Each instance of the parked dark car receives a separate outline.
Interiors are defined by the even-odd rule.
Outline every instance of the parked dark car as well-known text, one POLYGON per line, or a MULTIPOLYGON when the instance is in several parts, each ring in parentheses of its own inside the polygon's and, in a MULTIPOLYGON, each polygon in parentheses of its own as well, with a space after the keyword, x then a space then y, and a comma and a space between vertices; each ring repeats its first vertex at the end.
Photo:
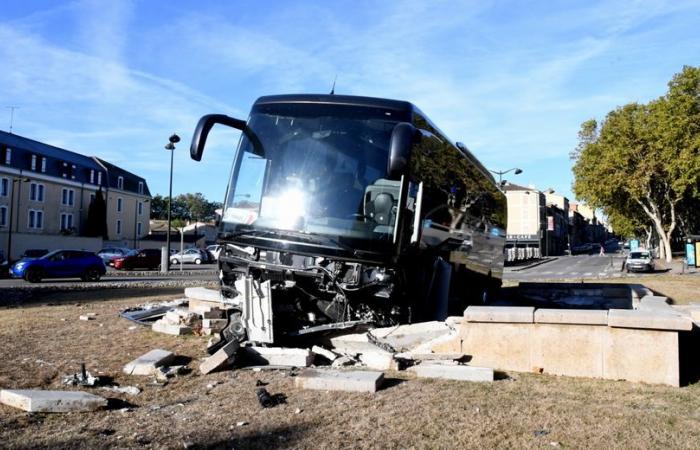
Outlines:
POLYGON ((46 249, 28 249, 24 251, 24 252, 20 257, 20 259, 34 259, 39 258, 48 254, 50 250, 46 249))
POLYGON ((114 258, 112 261, 114 265, 115 269, 123 270, 132 269, 159 269, 161 264, 161 251, 158 249, 145 249, 143 250, 133 250, 123 257, 114 258))
POLYGON ((22 259, 14 264, 10 270, 11 276, 18 278, 23 278, 28 281, 34 283, 39 282, 45 278, 64 278, 79 277, 84 281, 99 281, 100 277, 106 273, 106 270, 102 259, 93 253, 85 251, 69 250, 57 250, 35 259, 22 259))

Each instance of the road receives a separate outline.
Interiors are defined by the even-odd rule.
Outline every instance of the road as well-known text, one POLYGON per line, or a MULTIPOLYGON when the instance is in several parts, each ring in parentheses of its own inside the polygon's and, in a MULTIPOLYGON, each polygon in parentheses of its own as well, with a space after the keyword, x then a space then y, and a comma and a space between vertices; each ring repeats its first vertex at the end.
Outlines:
POLYGON ((617 254, 603 256, 593 255, 561 256, 547 262, 530 267, 524 266, 507 267, 504 274, 504 279, 508 280, 527 281, 554 279, 594 279, 620 277, 624 274, 620 269, 623 257, 617 254))
MULTIPOLYGON (((215 281, 217 278, 215 273, 217 266, 214 264, 204 264, 200 265, 190 264, 183 264, 183 272, 180 272, 179 265, 177 267, 173 266, 169 274, 161 274, 157 271, 118 271, 112 268, 108 268, 108 274, 96 283, 89 283, 98 286, 102 286, 109 287, 109 285, 129 283, 160 282, 167 282, 180 280, 185 281, 193 281, 197 280, 206 281, 215 281)), ((0 289, 5 288, 52 286, 86 285, 88 283, 83 282, 76 278, 68 279, 48 279, 44 280, 40 283, 31 284, 21 279, 0 279, 0 289)))

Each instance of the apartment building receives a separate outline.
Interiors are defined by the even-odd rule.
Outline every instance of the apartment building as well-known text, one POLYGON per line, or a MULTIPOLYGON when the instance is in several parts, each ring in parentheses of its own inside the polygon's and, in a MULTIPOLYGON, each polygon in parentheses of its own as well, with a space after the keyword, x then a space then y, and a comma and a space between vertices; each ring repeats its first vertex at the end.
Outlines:
POLYGON ((102 191, 107 207, 107 226, 109 240, 130 242, 148 234, 150 211, 150 192, 144 179, 97 157, 91 157, 46 144, 21 136, 0 131, 0 249, 7 255, 10 235, 12 240, 11 257, 16 257, 26 248, 43 248, 88 247, 96 245, 79 240, 83 235, 89 207, 98 190, 102 191))
POLYGON ((507 228, 507 238, 505 252, 506 261, 523 260, 542 257, 543 253, 544 235, 543 228, 545 223, 546 205, 545 195, 534 188, 521 186, 509 183, 503 186, 507 200, 508 217, 507 228))

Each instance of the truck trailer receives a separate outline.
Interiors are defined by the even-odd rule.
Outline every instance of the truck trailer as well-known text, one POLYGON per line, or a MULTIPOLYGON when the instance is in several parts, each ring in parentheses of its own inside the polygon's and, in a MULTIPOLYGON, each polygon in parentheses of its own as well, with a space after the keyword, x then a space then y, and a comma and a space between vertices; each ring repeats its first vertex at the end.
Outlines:
POLYGON ((246 121, 219 114, 203 116, 196 127, 190 149, 193 160, 201 160, 208 135, 215 124, 241 130, 222 210, 217 243, 223 247, 218 260, 222 298, 231 305, 228 324, 222 334, 223 341, 281 343, 328 331, 364 325, 379 326, 443 319, 450 314, 461 314, 467 304, 486 302, 501 285, 506 234, 506 198, 492 176, 462 143, 453 143, 411 102, 357 96, 304 94, 265 96, 256 100, 246 121))

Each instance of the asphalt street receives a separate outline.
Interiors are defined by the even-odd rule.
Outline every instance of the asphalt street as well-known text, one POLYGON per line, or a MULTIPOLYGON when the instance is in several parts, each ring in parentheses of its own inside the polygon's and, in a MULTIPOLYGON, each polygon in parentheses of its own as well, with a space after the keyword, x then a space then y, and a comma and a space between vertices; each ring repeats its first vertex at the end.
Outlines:
POLYGON ((507 267, 504 273, 504 279, 508 280, 527 281, 554 279, 594 279, 620 277, 624 276, 621 267, 624 256, 617 254, 603 256, 593 255, 561 256, 544 263, 531 267, 515 266, 507 267))

